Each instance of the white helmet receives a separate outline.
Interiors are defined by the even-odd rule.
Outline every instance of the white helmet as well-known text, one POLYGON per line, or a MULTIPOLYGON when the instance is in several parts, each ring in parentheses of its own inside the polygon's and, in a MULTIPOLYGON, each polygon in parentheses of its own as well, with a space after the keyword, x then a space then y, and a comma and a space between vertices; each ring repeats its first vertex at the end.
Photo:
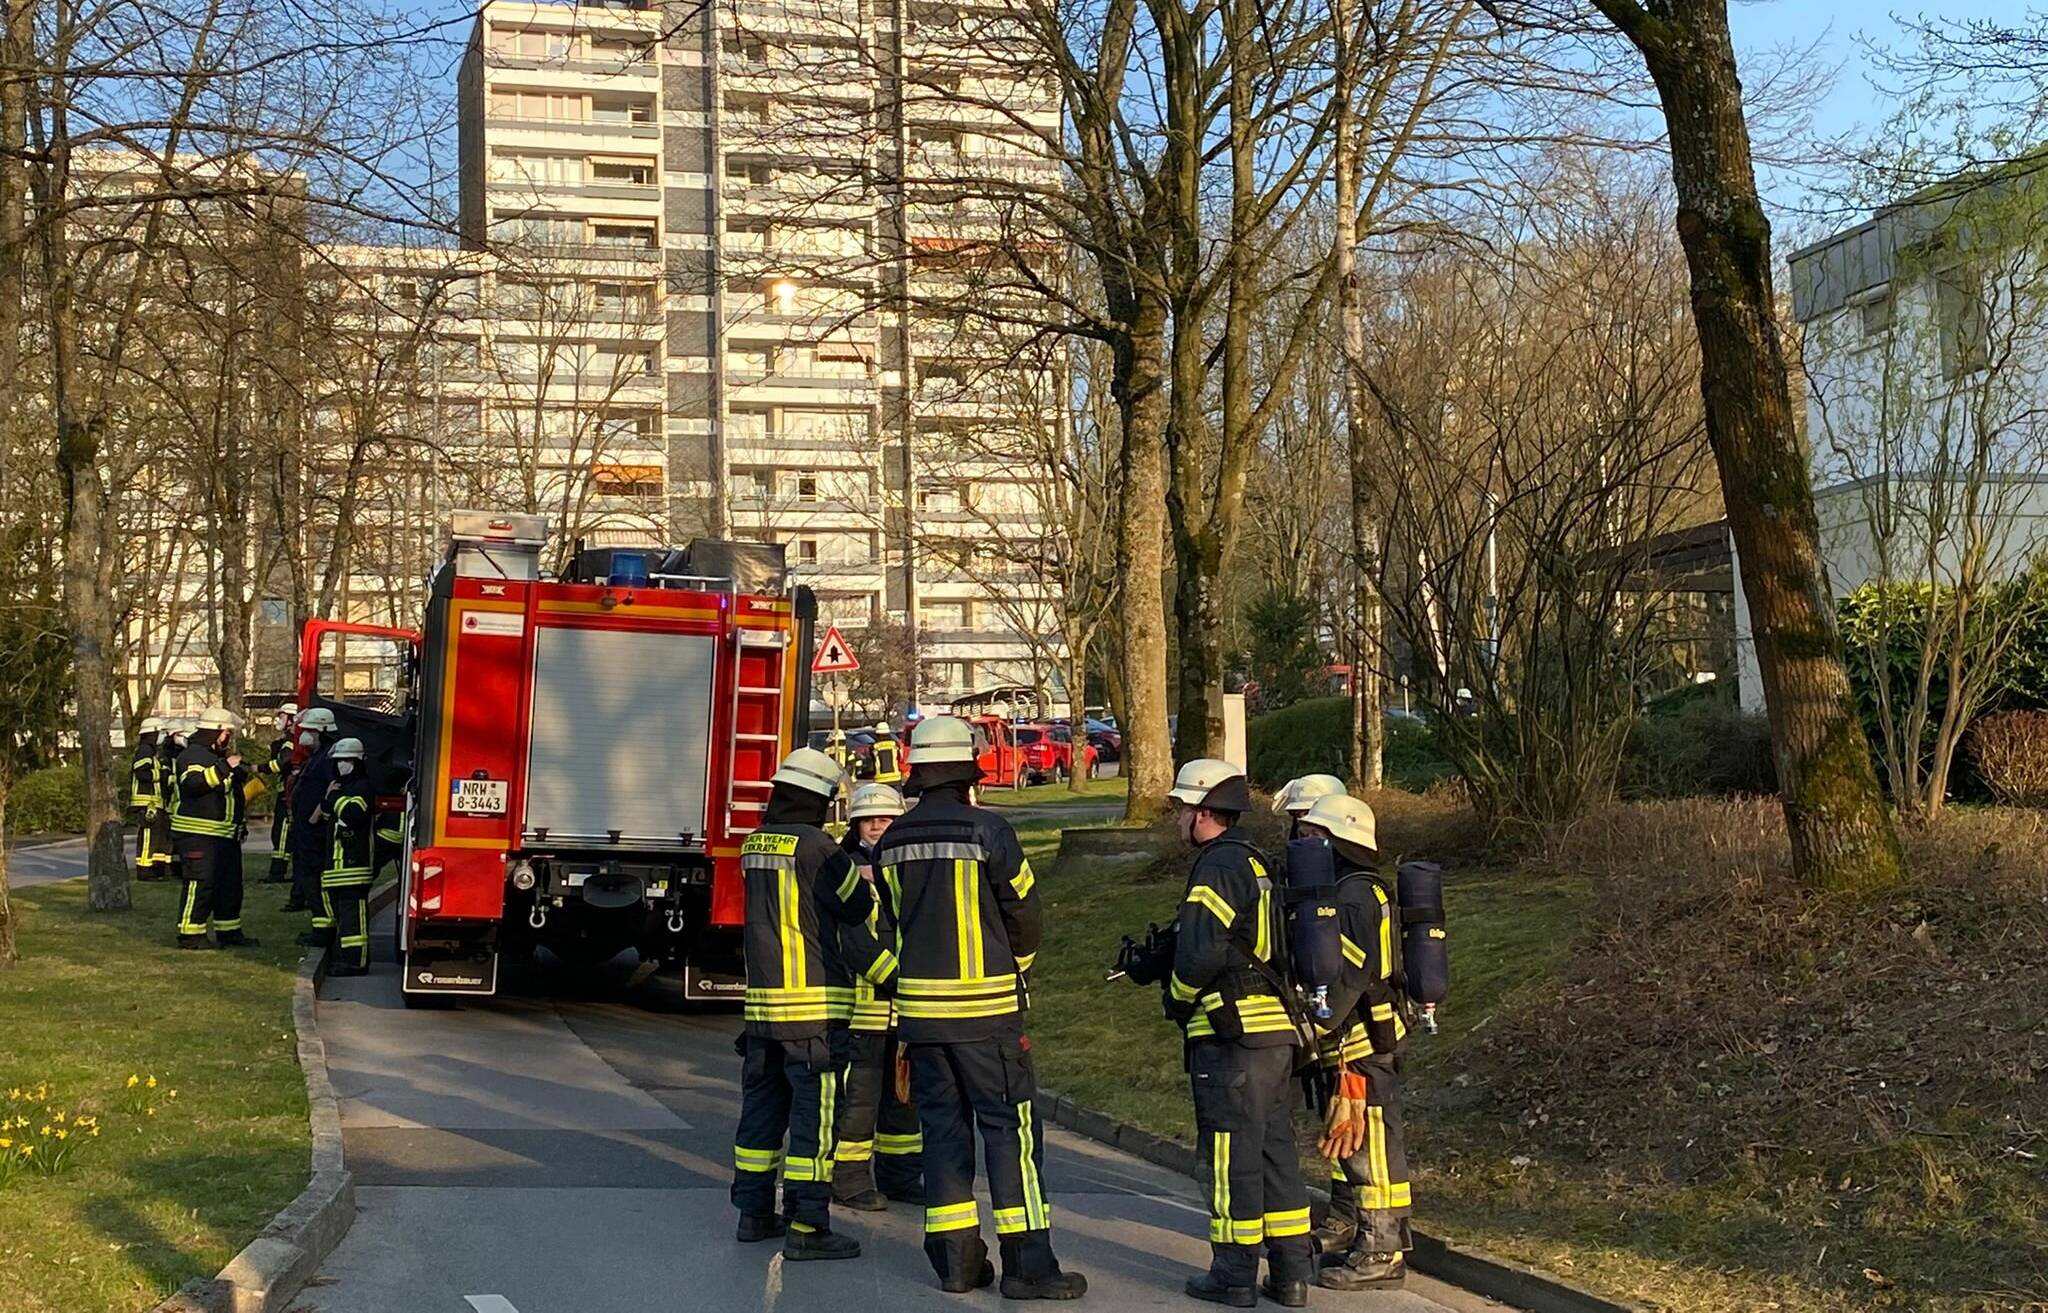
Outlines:
POLYGON ((330 750, 330 757, 335 760, 361 760, 366 753, 361 739, 351 737, 340 739, 330 750))
POLYGON ((872 732, 878 735, 884 735, 893 733, 887 721, 882 721, 873 726, 872 732))
POLYGON ((289 719, 297 716, 300 710, 297 703, 288 701, 279 706, 276 714, 281 718, 289 719))
POLYGON ((165 728, 165 722, 160 718, 153 716, 143 717, 138 727, 138 734, 147 734, 159 732, 165 728))
POLYGON ((1290 781, 1280 789, 1275 798, 1274 810, 1285 812, 1298 816, 1307 811, 1319 798, 1348 792, 1345 782, 1334 775, 1317 773, 1304 776, 1290 781))
POLYGON ((235 730, 239 728, 239 718, 226 709, 218 707, 207 707, 201 711, 196 721, 196 728, 202 730, 235 730))
POLYGON ((952 763, 975 763, 977 759, 972 730, 966 722, 954 716, 933 716, 920 721, 911 734, 911 759, 913 766, 920 766, 952 763))
POLYGON ((308 729, 318 732, 338 732, 338 723, 331 709, 321 707, 313 707, 299 715, 299 725, 301 729, 308 729))
POLYGON ((897 790, 889 784, 869 782, 856 787, 851 796, 848 818, 854 820, 872 817, 897 817, 902 815, 905 809, 903 798, 897 790))
POLYGON ((829 799, 836 797, 845 779, 844 771, 838 763, 825 753, 806 747, 799 747, 787 755, 771 779, 774 784, 786 784, 829 799))
POLYGON ((1331 838, 1377 852, 1376 819, 1371 807, 1363 801, 1345 794, 1333 794, 1319 798, 1301 819, 1302 823, 1316 826, 1328 832, 1331 838))
POLYGON ((193 723, 187 719, 176 719, 166 721, 163 731, 176 738, 187 738, 193 731, 193 723))
POLYGON ((1206 806, 1218 811, 1241 812, 1251 809, 1251 798, 1243 770, 1221 759, 1204 758, 1191 761, 1181 768, 1168 795, 1171 799, 1194 806, 1206 806))

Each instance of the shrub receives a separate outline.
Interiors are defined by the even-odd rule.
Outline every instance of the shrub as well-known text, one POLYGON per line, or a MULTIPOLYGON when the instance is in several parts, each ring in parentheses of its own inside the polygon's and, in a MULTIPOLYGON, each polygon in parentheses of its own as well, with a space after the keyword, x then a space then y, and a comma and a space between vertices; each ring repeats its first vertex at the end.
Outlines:
POLYGON ((1969 755, 1977 774, 2001 802, 2034 806, 2048 805, 2048 711, 2008 711, 1979 718, 1969 731, 1969 755))
MULTIPOLYGON (((14 783, 8 798, 8 830, 15 834, 50 833, 81 833, 86 827, 85 781, 82 766, 72 765, 49 768, 28 773, 14 783)), ((125 803, 125 789, 121 796, 125 803)))
MULTIPOLYGON (((1248 777, 1257 786, 1271 790, 1299 776, 1312 773, 1329 773, 1345 779, 1349 776, 1351 704, 1347 697, 1311 699, 1252 719, 1247 726, 1248 777)), ((1400 787, 1418 791, 1456 773, 1425 725, 1415 721, 1391 720, 1387 723, 1384 762, 1387 779, 1400 787)))
POLYGON ((1642 799, 1775 793, 1777 786, 1769 727, 1763 716, 1746 714, 1719 701, 1687 701, 1671 714, 1646 716, 1633 726, 1618 779, 1618 790, 1623 797, 1642 799))

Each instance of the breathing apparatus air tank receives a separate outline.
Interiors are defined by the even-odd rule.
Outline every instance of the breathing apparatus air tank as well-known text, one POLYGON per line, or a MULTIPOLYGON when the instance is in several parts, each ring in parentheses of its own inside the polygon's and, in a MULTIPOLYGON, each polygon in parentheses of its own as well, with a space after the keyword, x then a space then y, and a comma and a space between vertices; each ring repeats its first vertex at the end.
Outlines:
POLYGON ((1286 895, 1289 952, 1295 978, 1309 997, 1316 1020, 1329 1021, 1333 1013, 1328 1001, 1329 990, 1339 982, 1344 967, 1335 862, 1328 840, 1320 837, 1292 839, 1287 846, 1286 895))
POLYGON ((1449 986, 1448 952, 1441 866, 1431 862, 1414 861, 1401 864, 1397 876, 1399 905, 1401 910, 1403 965, 1406 993, 1413 1001, 1431 1008, 1445 1001, 1449 986))

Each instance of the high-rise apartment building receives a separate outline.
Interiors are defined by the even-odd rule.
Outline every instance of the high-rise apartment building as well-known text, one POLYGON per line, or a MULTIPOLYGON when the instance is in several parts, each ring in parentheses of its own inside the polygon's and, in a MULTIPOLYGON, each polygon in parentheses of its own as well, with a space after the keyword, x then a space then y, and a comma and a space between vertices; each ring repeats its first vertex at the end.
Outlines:
POLYGON ((462 239, 484 255, 483 440, 488 448, 507 430, 595 518, 562 516, 615 539, 640 531, 675 537, 708 532, 779 541, 829 619, 852 628, 888 620, 915 625, 922 697, 930 700, 1006 682, 1044 684, 1057 677, 1057 597, 1033 562, 1049 526, 1042 426, 1062 422, 1056 359, 1019 356, 1019 342, 961 304, 976 293, 962 254, 1000 236, 1014 260, 1016 214, 982 183, 1058 176, 1032 148, 1033 130, 1057 133, 1058 106, 1049 87, 1000 44, 1001 8, 911 0, 722 0, 712 5, 492 3, 478 19, 458 83, 462 239), (637 514, 621 520, 608 503, 629 486, 637 514), (594 498, 576 484, 602 474, 610 490, 594 498))

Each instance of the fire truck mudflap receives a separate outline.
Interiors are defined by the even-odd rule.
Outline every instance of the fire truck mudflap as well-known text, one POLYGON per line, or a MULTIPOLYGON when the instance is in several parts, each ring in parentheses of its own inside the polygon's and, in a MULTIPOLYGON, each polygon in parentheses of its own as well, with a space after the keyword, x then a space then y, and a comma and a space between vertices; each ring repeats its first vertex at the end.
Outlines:
POLYGON ((536 517, 456 513, 448 556, 433 578, 422 645, 416 770, 399 941, 406 995, 494 993, 500 955, 541 950, 571 963, 601 963, 630 947, 646 962, 681 967, 686 995, 702 1000, 741 997, 739 844, 758 822, 776 764, 797 737, 799 712, 807 705, 809 632, 816 607, 807 590, 782 588, 779 553, 772 572, 752 557, 744 594, 731 562, 763 545, 698 542, 685 549, 578 551, 557 579, 541 578, 537 560, 546 532, 536 517), (725 567, 720 575, 692 570, 692 560, 725 567))

